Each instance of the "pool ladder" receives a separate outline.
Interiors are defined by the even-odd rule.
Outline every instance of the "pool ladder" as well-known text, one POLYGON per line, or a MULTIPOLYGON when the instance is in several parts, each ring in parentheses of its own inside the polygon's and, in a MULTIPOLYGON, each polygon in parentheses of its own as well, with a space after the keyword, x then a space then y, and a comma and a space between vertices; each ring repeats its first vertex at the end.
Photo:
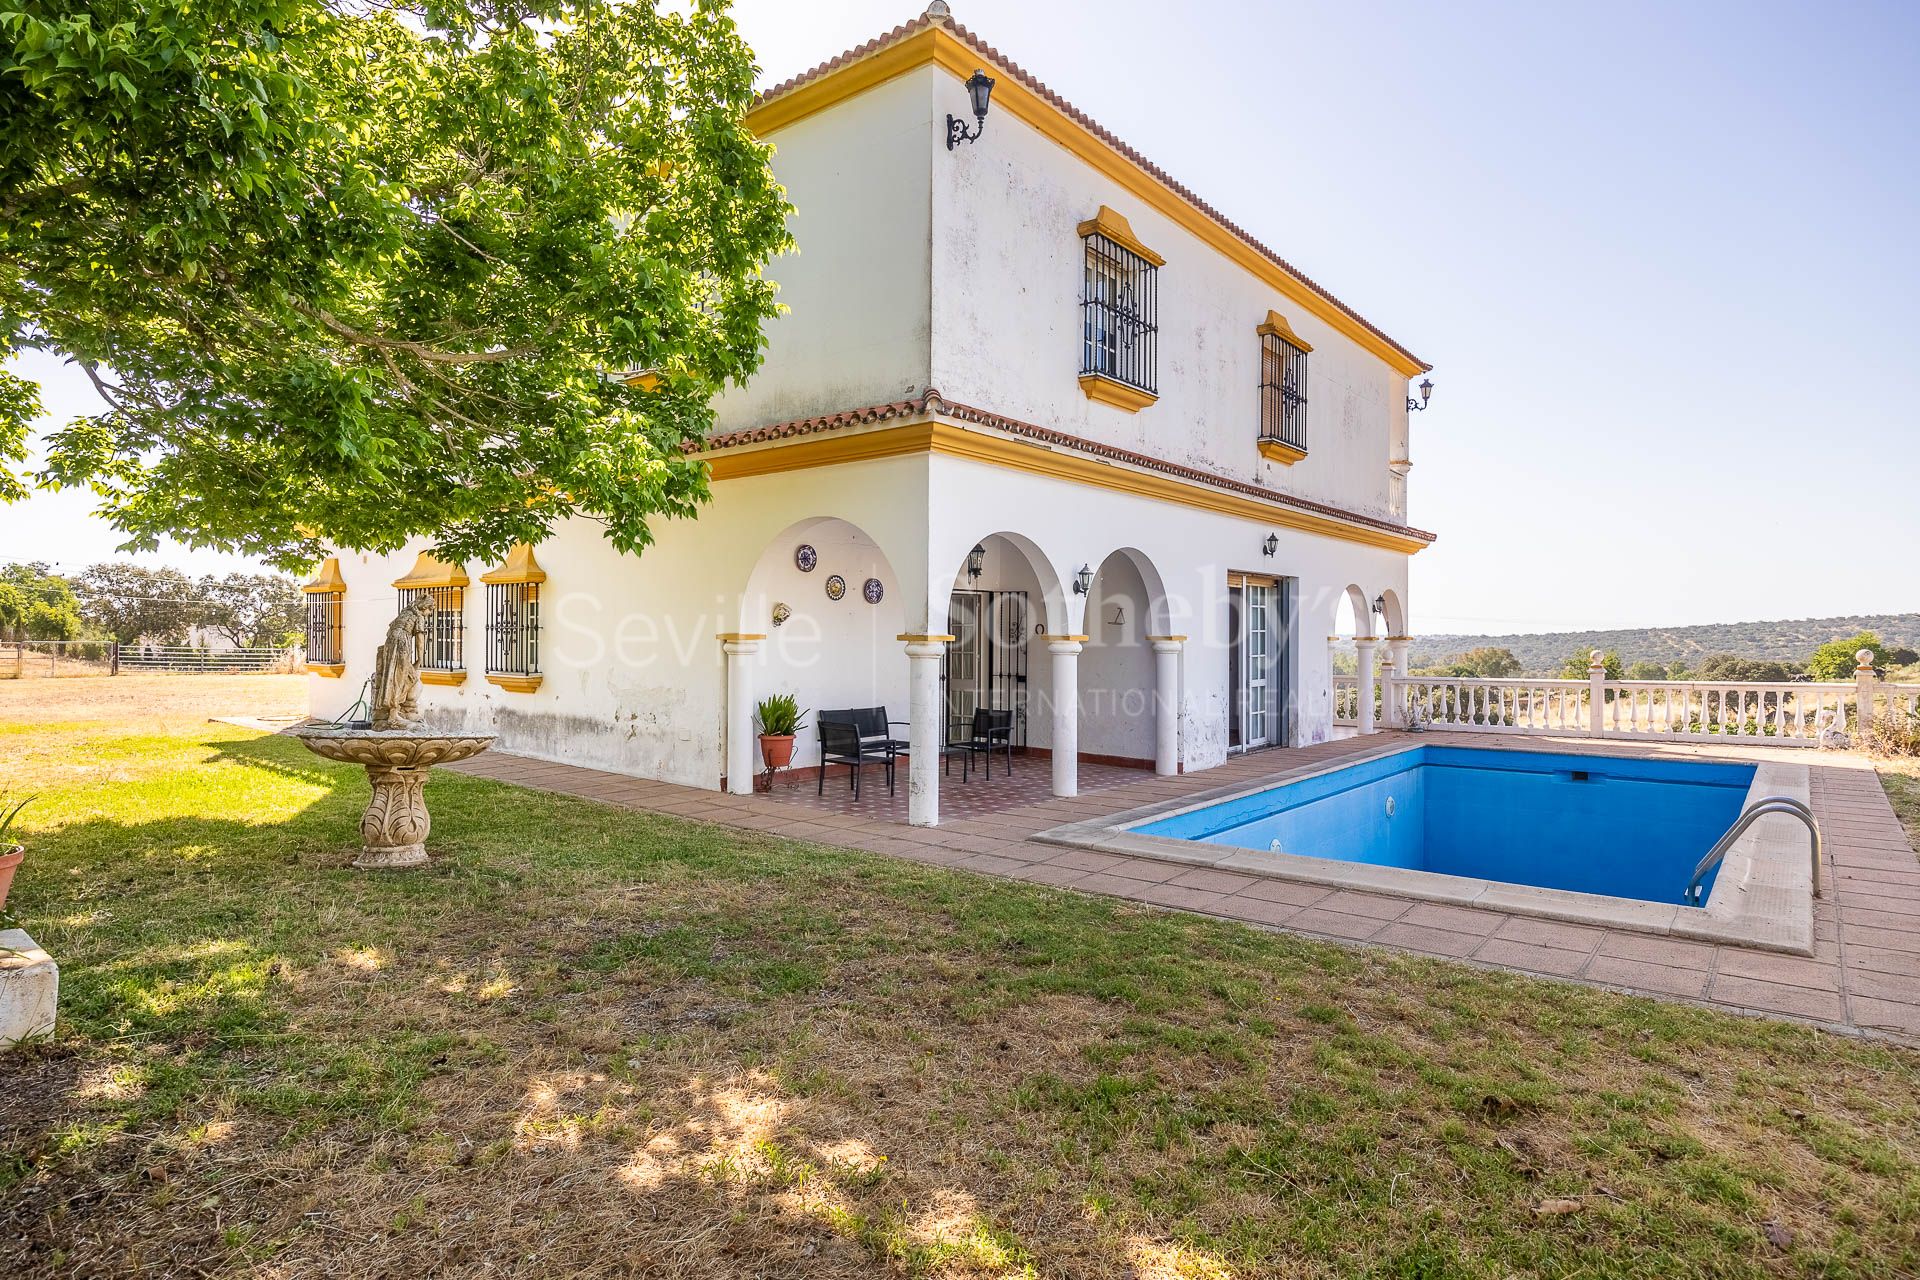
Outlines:
POLYGON ((1693 906, 1700 906, 1702 882, 1707 874, 1721 862, 1730 848, 1749 827, 1761 817, 1776 813, 1788 814, 1798 818, 1807 826, 1811 839, 1813 893, 1817 897, 1822 895, 1821 871, 1823 840, 1819 826, 1810 809, 1805 803, 1789 797, 1770 796, 1751 802, 1733 824, 1695 868, 1682 900, 1693 906))

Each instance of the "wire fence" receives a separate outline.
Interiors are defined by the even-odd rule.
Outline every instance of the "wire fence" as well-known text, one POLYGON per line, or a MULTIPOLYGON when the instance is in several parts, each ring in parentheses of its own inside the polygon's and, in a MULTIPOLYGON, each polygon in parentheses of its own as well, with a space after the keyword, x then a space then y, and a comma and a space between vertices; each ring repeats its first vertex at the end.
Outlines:
POLYGON ((100 640, 30 641, 0 641, 0 679, 22 679, 114 676, 139 673, 209 674, 290 673, 300 669, 301 653, 297 647, 246 647, 230 648, 161 644, 124 644, 100 640))

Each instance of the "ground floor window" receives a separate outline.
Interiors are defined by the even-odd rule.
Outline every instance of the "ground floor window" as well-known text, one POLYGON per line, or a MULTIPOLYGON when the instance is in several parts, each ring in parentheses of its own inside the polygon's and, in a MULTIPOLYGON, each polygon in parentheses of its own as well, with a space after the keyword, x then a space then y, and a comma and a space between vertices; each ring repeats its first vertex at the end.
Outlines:
POLYGON ((403 612, 422 596, 431 595, 436 606, 432 628, 422 658, 421 669, 436 671, 461 671, 465 670, 464 647, 464 588, 456 586, 419 588, 402 588, 398 590, 398 610, 403 612))
POLYGON ((488 583, 486 589, 487 675, 534 675, 540 673, 539 636, 539 584, 534 582, 488 583))

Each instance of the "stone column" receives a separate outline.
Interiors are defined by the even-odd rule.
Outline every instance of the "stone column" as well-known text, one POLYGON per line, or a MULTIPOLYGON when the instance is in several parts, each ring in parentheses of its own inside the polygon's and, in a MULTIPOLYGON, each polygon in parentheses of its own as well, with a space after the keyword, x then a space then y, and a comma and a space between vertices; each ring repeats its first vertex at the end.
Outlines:
MULTIPOLYGON (((1863 648, 1856 652, 1856 717, 1857 731, 1861 740, 1858 745, 1865 750, 1865 736, 1871 725, 1874 717, 1875 677, 1873 665, 1874 654, 1871 649, 1863 648)), ((1837 727, 1844 729, 1844 723, 1837 727)))
POLYGON ((944 712, 940 689, 941 663, 952 634, 903 634, 897 638, 905 643, 910 666, 909 695, 909 724, 908 824, 932 828, 939 820, 940 748, 942 744, 944 712))
POLYGON ((1161 776, 1173 776, 1179 773, 1180 657, 1186 636, 1149 636, 1155 658, 1155 688, 1154 693, 1156 740, 1155 773, 1161 776))
POLYGON ((1589 737, 1605 737, 1606 678, 1605 655, 1600 649, 1590 651, 1589 677, 1590 681, 1589 700, 1589 737))
POLYGON ((751 659, 759 653, 764 634, 723 633, 719 635, 726 657, 726 785, 730 794, 752 794, 754 766, 754 704, 751 659))
POLYGON ((1077 686, 1077 659, 1088 636, 1082 635, 1047 635, 1048 649, 1052 657, 1052 795, 1063 798, 1077 795, 1077 731, 1078 709, 1077 686))
POLYGON ((1393 685, 1392 681, 1396 679, 1405 680, 1410 674, 1408 667, 1412 638, 1408 636, 1388 636, 1387 640, 1389 673, 1384 702, 1389 727, 1406 729, 1406 709, 1404 692, 1393 685))
POLYGON ((1357 664, 1358 680, 1357 730, 1360 735, 1367 735, 1376 732, 1375 701, 1376 687, 1374 656, 1376 641, 1373 636, 1357 636, 1355 640, 1358 658, 1357 664))

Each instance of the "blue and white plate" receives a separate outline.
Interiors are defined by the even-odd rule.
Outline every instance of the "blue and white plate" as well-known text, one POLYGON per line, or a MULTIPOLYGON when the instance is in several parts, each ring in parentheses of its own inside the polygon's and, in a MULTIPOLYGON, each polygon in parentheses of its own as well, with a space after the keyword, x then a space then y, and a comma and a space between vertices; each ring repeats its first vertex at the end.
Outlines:
POLYGON ((816 550, 812 545, 802 544, 796 548, 794 559, 797 568, 803 572, 810 573, 818 566, 818 555, 816 550))

